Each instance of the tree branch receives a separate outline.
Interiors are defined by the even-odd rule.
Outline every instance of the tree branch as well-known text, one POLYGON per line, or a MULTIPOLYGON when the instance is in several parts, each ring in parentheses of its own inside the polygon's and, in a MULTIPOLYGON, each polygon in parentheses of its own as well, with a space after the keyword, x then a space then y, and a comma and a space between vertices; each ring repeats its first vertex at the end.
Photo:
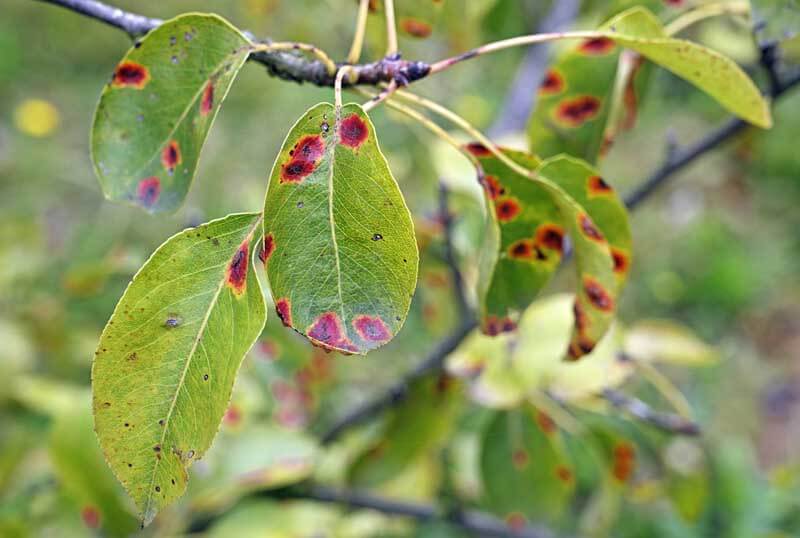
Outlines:
POLYGON ((439 187, 439 215, 443 229, 444 235, 444 258, 449 270, 452 281, 452 286, 456 301, 458 311, 464 315, 469 315, 470 307, 464 289, 464 284, 463 277, 458 264, 458 260, 455 251, 453 233, 453 223, 454 219, 449 207, 449 191, 447 187, 444 183, 440 182, 439 187))
POLYGON ((611 389, 605 389, 602 393, 603 398, 614 406, 641 421, 649 424, 668 433, 692 436, 700 435, 700 428, 698 424, 678 415, 656 411, 640 399, 628 396, 619 391, 611 389))
MULTIPOLYGON (((299 83, 307 82, 318 86, 334 87, 335 73, 331 74, 323 63, 291 52, 260 52, 250 56, 250 60, 264 65, 271 76, 299 83)), ((162 20, 131 13, 96 0, 36 0, 38 1, 60 6, 122 30, 133 38, 141 36, 163 23, 162 20)), ((344 82, 343 86, 362 85, 376 86, 396 80, 408 83, 424 78, 430 72, 430 66, 424 62, 407 61, 397 57, 389 57, 376 62, 353 65, 350 77, 344 82)), ((253 36, 246 33, 251 40, 260 41, 253 36)))

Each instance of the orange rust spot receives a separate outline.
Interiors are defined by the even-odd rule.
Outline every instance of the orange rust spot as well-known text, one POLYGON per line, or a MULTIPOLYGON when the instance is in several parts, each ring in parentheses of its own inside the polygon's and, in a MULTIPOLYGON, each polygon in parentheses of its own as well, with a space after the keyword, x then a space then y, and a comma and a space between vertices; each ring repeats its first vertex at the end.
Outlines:
POLYGON ((559 465, 556 469, 556 477, 560 480, 565 483, 571 483, 573 480, 573 473, 568 467, 563 465, 559 465))
POLYGON ((214 105, 214 84, 209 80, 204 89, 201 101, 200 110, 201 115, 205 116, 209 114, 212 110, 214 105))
POLYGON ((492 175, 486 175, 483 179, 483 185, 490 199, 494 200, 505 193, 505 188, 501 184, 496 176, 492 175))
POLYGON ((508 249, 508 254, 510 258, 520 260, 534 260, 537 256, 535 243, 530 239, 522 239, 511 244, 508 249))
POLYGON ((570 343, 569 349, 576 355, 578 355, 572 358, 579 358, 592 352, 596 344, 594 341, 583 335, 579 334, 574 336, 570 343))
POLYGON ((560 123, 568 127, 575 128, 593 119, 599 114, 601 107, 601 102, 599 98, 589 95, 585 95, 565 99, 558 104, 554 110, 554 118, 560 123))
POLYGON ((614 306, 614 301, 610 295, 598 281, 590 276, 583 276, 583 283, 584 291, 590 302, 597 309, 605 312, 609 312, 613 310, 614 306))
POLYGON ((584 213, 580 213, 578 216, 578 221, 581 229, 584 234, 591 239, 598 242, 604 242, 605 240, 602 234, 589 217, 584 213))
POLYGON ((369 134, 366 122, 356 114, 352 114, 341 121, 339 128, 339 139, 343 145, 356 149, 361 146, 367 139, 369 134))
POLYGON ((614 265, 613 272, 623 275, 627 273, 629 269, 630 263, 628 255, 620 249, 611 246, 611 253, 614 265))
POLYGON ((594 196, 605 195, 613 193, 613 188, 609 184, 605 182, 601 176, 597 175, 593 175, 588 178, 587 183, 587 188, 590 196, 594 196))
POLYGON ((527 450, 520 448, 513 451, 512 456, 512 462, 515 468, 522 469, 526 467, 529 462, 529 456, 527 450))
POLYGON ((514 332, 517 328, 517 323, 509 317, 507 317, 502 319, 500 323, 502 332, 514 332))
POLYGON ((535 418, 537 424, 542 431, 544 433, 548 435, 555 433, 557 431, 557 427, 555 423, 549 415, 542 411, 537 409, 535 418))
POLYGON ((520 205, 516 198, 512 197, 506 197, 501 199, 497 200, 495 207, 498 220, 502 222, 508 222, 516 218, 521 211, 520 205))
POLYGON ((182 162, 182 158, 180 148, 178 142, 175 140, 171 140, 162 150, 161 160, 163 167, 169 170, 174 170, 176 166, 182 162))
POLYGON ((319 135, 307 135, 300 139, 293 149, 290 152, 291 160, 281 165, 281 170, 280 183, 298 183, 314 171, 318 161, 322 156, 324 152, 324 143, 319 135))
POLYGON ((363 340, 373 342, 385 342, 391 339, 392 335, 387 326, 379 316, 360 315, 355 318, 352 323, 356 331, 363 340))
POLYGON ((269 233, 264 237, 262 242, 261 249, 259 252, 259 259, 265 264, 273 253, 274 253, 276 246, 275 240, 273 234, 269 233))
POLYGON ((495 315, 490 315, 484 319, 482 326, 482 331, 486 334, 490 336, 495 336, 501 333, 501 325, 499 320, 495 315))
POLYGON ((588 316, 580 302, 576 300, 573 304, 574 324, 578 332, 584 332, 588 328, 590 321, 588 316))
POLYGON ((277 314, 284 326, 289 327, 293 327, 291 309, 291 301, 287 298, 281 298, 276 301, 275 305, 277 314))
POLYGON ((565 90, 566 86, 563 75, 555 69, 549 69, 546 74, 544 79, 538 90, 539 95, 546 96, 555 95, 561 93, 565 90))
POLYGON ((161 190, 161 183, 158 177, 153 176, 141 180, 137 187, 137 198, 141 205, 147 208, 152 207, 158 200, 161 190))
POLYGON ((233 291, 236 296, 240 296, 245 292, 246 286, 246 281, 248 269, 248 261, 249 245, 246 238, 233 257, 227 269, 227 284, 233 291))
POLYGON ((424 21, 412 18, 402 18, 400 21, 400 28, 406 33, 411 36, 419 38, 426 38, 430 36, 432 32, 432 26, 424 21))
POLYGON ((241 422, 242 418, 242 413, 239 407, 235 404, 231 404, 226 411, 223 420, 226 425, 231 426, 236 426, 241 422))
POLYGON ((150 79, 150 74, 147 68, 140 64, 130 61, 123 61, 115 69, 112 81, 112 86, 116 88, 130 87, 137 89, 143 89, 150 79))
POLYGON ((635 468, 636 460, 635 448, 630 443, 624 442, 620 442, 614 446, 613 455, 614 459, 612 473, 615 478, 621 482, 627 482, 632 475, 635 468))
POLYGON ((582 53, 588 55, 596 56, 608 54, 615 48, 615 44, 612 39, 605 37, 589 38, 579 45, 578 50, 582 53))
POLYGON ((564 231, 562 227, 551 223, 546 223, 539 226, 536 231, 535 239, 535 243, 546 248, 560 252, 563 252, 564 231))

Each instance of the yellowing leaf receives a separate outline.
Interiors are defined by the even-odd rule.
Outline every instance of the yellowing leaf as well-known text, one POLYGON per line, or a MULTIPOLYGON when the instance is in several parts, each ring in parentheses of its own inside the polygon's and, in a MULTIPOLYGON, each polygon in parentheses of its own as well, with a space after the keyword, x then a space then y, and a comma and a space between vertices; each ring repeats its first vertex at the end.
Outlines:
POLYGON ((646 320, 637 323, 630 328, 626 334, 624 345, 625 353, 631 356, 634 360, 671 363, 689 366, 699 366, 711 364, 718 360, 718 352, 702 341, 689 329, 674 322, 666 320, 646 320))
POLYGON ((242 359, 262 330, 266 317, 263 295, 250 262, 260 222, 259 214, 236 214, 184 231, 165 241, 134 277, 117 306, 101 337, 92 370, 95 429, 109 464, 140 510, 145 524, 152 520, 156 513, 183 493, 188 479, 187 468, 204 454, 216 434, 228 404, 234 380, 242 359))
POLYGON ((261 252, 278 314, 284 323, 307 337, 316 345, 341 352, 363 354, 390 341, 403 325, 417 281, 418 254, 412 221, 400 191, 379 148, 374 127, 362 108, 355 104, 345 105, 338 115, 331 104, 321 103, 308 110, 289 132, 272 170, 264 207, 264 244, 261 252))
POLYGON ((613 18, 604 27, 604 35, 618 44, 635 51, 680 77, 690 82, 711 96, 732 113, 759 127, 768 128, 772 125, 769 105, 753 82, 737 64, 728 58, 712 50, 688 41, 668 37, 658 19, 649 11, 640 7, 634 7, 613 18))

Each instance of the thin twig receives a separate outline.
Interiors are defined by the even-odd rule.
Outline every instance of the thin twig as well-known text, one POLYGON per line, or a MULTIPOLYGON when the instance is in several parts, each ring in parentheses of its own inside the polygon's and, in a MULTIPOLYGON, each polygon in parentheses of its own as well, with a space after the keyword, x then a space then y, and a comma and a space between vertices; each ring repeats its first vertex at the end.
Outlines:
POLYGON ((700 435, 701 431, 698 424, 679 415, 655 411, 647 404, 638 398, 632 397, 613 389, 605 389, 602 393, 603 398, 617 408, 631 415, 640 421, 651 425, 669 433, 691 436, 700 435))
MULTIPOLYGON (((504 522, 486 513, 473 510, 459 511, 446 511, 441 507, 434 505, 400 501, 375 495, 371 493, 312 484, 299 484, 280 489, 260 491, 250 496, 278 500, 308 500, 339 505, 343 507, 372 510, 385 514, 411 518, 421 522, 437 520, 447 522, 479 537, 514 538, 553 538, 554 534, 547 529, 537 526, 529 526, 519 529, 511 528, 504 522)), ((206 532, 219 516, 212 516, 194 521, 188 530, 192 534, 206 532)))

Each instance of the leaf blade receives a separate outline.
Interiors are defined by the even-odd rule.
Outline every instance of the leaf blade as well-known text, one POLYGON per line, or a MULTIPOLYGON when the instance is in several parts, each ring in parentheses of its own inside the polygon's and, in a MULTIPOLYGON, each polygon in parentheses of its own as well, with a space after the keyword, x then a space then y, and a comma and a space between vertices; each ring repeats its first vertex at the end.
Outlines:
POLYGON ((96 110, 91 133, 91 144, 93 166, 106 198, 139 206, 151 213, 174 210, 181 205, 195 174, 200 152, 222 102, 250 52, 250 41, 226 21, 217 15, 186 14, 166 22, 152 31, 127 53, 117 67, 111 81, 104 89, 96 110))
POLYGON ((93 405, 96 431, 108 463, 141 510, 143 523, 150 523, 158 510, 181 495, 186 487, 188 466, 210 446, 226 408, 239 364, 260 333, 266 318, 263 296, 254 271, 248 271, 252 241, 261 218, 257 214, 236 214, 176 234, 162 245, 133 278, 102 335, 92 370, 93 405), (162 277, 176 272, 181 276, 161 281, 162 277), (197 259, 206 261, 206 267, 197 270, 197 259))
POLYGON ((347 104, 338 118, 331 104, 321 103, 308 110, 289 132, 272 170, 264 207, 264 259, 273 297, 282 320, 317 345, 342 352, 363 354, 389 341, 401 327, 407 314, 417 278, 418 254, 411 218, 399 189, 378 146, 372 123, 359 105, 347 104))

